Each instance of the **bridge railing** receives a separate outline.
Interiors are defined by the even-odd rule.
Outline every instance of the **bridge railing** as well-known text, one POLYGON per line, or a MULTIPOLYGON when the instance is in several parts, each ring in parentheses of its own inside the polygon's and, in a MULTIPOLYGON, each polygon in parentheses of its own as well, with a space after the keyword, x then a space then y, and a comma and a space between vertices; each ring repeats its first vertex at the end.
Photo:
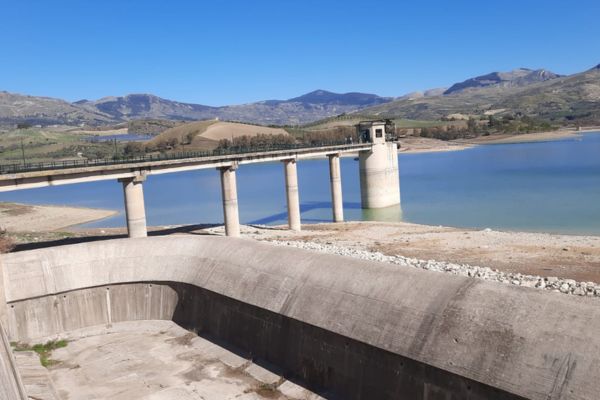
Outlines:
POLYGON ((175 152, 135 156, 117 156, 112 158, 94 159, 61 160, 57 161, 30 163, 17 163, 0 165, 0 175, 50 170, 65 169, 81 167, 102 166, 126 164, 145 162, 186 159, 221 156, 241 155, 249 153, 292 150, 299 150, 332 146, 353 146, 345 142, 335 141, 323 141, 318 143, 306 144, 269 144, 247 147, 235 147, 216 149, 212 151, 180 152, 175 152))

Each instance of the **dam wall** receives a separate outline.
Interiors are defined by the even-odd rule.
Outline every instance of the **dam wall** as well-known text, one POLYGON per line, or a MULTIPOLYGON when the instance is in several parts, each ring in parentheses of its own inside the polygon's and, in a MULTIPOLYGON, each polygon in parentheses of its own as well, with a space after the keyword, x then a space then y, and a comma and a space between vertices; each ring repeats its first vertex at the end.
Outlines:
POLYGON ((133 284, 110 285, 77 290, 10 303, 8 315, 8 336, 15 341, 33 341, 52 336, 60 336, 60 333, 98 325, 109 327, 114 323, 141 320, 172 320, 178 300, 178 295, 172 288, 166 285, 150 283, 137 283, 133 284))
POLYGON ((276 366, 281 373, 334 398, 361 399, 419 398, 424 399, 595 399, 600 391, 600 308, 594 299, 584 299, 445 274, 267 245, 248 240, 217 237, 173 236, 88 243, 2 255, 9 340, 29 340, 91 325, 105 325, 122 320, 171 319, 182 326, 228 345, 260 363, 276 366))
POLYGON ((5 299, 3 279, 3 270, 1 262, 0 265, 0 399, 5 400, 27 400, 27 399, 16 365, 5 328, 7 313, 7 305, 5 299))
POLYGON ((11 351, 10 345, 4 330, 3 324, 0 321, 0 399, 5 400, 27 400, 27 396, 26 396, 22 386, 13 355, 11 351))

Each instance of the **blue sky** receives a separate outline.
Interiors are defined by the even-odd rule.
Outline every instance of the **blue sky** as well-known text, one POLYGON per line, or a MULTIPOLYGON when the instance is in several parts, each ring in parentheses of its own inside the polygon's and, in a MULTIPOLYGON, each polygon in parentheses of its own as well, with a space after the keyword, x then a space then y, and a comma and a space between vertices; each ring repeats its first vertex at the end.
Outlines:
POLYGON ((74 100, 132 93, 151 93, 170 99, 212 105, 236 104, 266 99, 287 99, 319 88, 339 92, 358 91, 394 96, 417 90, 445 86, 482 73, 519 67, 544 68, 563 74, 578 72, 600 63, 600 0, 540 1, 535 0, 505 1, 312 1, 260 1, 126 1, 0 0, 0 90, 74 100))

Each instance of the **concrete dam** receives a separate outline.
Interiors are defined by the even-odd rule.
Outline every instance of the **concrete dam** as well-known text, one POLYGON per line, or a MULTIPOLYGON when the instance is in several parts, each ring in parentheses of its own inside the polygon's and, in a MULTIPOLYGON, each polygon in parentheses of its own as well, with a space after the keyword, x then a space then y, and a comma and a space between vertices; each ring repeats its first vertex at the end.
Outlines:
POLYGON ((9 341, 34 343, 41 338, 56 337, 81 328, 96 326, 100 332, 125 321, 169 321, 216 342, 261 365, 276 369, 277 373, 324 397, 334 399, 597 399, 600 392, 600 309, 593 299, 571 297, 474 279, 275 246, 241 238, 181 235, 177 236, 109 240, 5 254, 1 257, 0 312, 2 340, 0 344, 0 399, 28 399, 9 341))

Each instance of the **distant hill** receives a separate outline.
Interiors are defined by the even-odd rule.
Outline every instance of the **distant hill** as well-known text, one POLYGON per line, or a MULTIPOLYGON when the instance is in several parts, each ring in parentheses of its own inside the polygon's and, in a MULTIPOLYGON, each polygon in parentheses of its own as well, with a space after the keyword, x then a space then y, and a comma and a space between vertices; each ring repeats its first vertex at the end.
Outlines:
POLYGON ((87 110, 82 108, 77 105, 59 99, 44 97, 37 97, 10 93, 3 91, 0 94, 0 125, 5 124, 14 124, 22 122, 27 122, 34 125, 39 124, 47 125, 50 124, 58 124, 77 125, 83 122, 94 124, 104 124, 114 122, 111 117, 95 110, 87 110))
POLYGON ((146 94, 133 94, 121 97, 108 97, 93 101, 84 100, 73 103, 75 105, 91 112, 98 112, 108 116, 116 121, 147 118, 181 120, 200 119, 209 117, 213 108, 208 106, 184 103, 163 99, 157 96, 146 94))
POLYGON ((219 141, 223 139, 231 140, 240 136, 273 135, 281 135, 288 136, 288 132, 283 129, 239 123, 223 122, 215 120, 208 120, 188 123, 166 130, 148 142, 145 146, 150 148, 159 147, 161 143, 169 143, 175 146, 182 150, 191 151, 196 151, 211 150, 217 147, 219 141))
POLYGON ((287 102, 294 102, 304 104, 334 105, 356 107, 365 107, 388 102, 394 99, 382 97, 372 94, 354 92, 342 94, 339 94, 322 90, 317 90, 304 95, 287 100, 287 102))
POLYGON ((524 68, 520 68, 507 72, 493 72, 489 74, 475 77, 453 85, 442 94, 446 95, 466 90, 467 89, 480 88, 493 86, 500 87, 523 87, 538 82, 554 79, 560 77, 560 75, 541 69, 535 71, 524 68))
POLYGON ((494 73, 470 79, 452 86, 441 95, 425 97, 402 97, 394 101, 360 110, 361 114, 420 120, 438 120, 448 118, 458 114, 477 117, 488 115, 519 114, 540 118, 559 123, 600 123, 600 67, 595 67, 587 71, 567 76, 562 76, 543 70, 534 71, 523 69, 516 70, 506 73, 494 73))
MULTIPOLYGON (((439 88, 410 93, 393 99, 372 94, 352 92, 342 94, 319 90, 286 100, 268 100, 238 105, 230 105, 217 107, 173 101, 148 94, 134 94, 118 97, 108 97, 93 101, 83 100, 72 103, 57 99, 0 92, 0 126, 26 122, 33 124, 104 125, 144 119, 149 120, 192 121, 216 119, 266 125, 302 125, 345 114, 356 114, 429 121, 460 117, 512 114, 528 115, 562 123, 600 123, 599 110, 600 65, 587 71, 569 76, 562 76, 544 69, 533 70, 521 68, 506 72, 494 72, 469 79, 452 85, 448 88, 439 88)), ((147 122, 141 130, 157 133, 161 130, 147 122)))
POLYGON ((150 94, 134 94, 118 97, 106 97, 95 101, 83 100, 72 103, 57 99, 19 95, 4 92, 0 93, 0 124, 10 124, 24 122, 38 124, 67 124, 72 125, 87 124, 92 125, 121 122, 139 119, 198 120, 218 118, 224 120, 238 121, 268 125, 298 125, 356 110, 369 106, 381 104, 393 100, 372 94, 358 93, 339 94, 322 90, 318 90, 308 94, 287 100, 270 100, 238 105, 215 107, 167 100, 150 94))
POLYGON ((537 116, 544 119, 561 121, 577 121, 583 124, 595 124, 600 123, 600 65, 581 73, 559 78, 536 85, 532 85, 519 92, 506 96, 497 102, 496 107, 511 110, 516 110, 527 115, 537 116))

